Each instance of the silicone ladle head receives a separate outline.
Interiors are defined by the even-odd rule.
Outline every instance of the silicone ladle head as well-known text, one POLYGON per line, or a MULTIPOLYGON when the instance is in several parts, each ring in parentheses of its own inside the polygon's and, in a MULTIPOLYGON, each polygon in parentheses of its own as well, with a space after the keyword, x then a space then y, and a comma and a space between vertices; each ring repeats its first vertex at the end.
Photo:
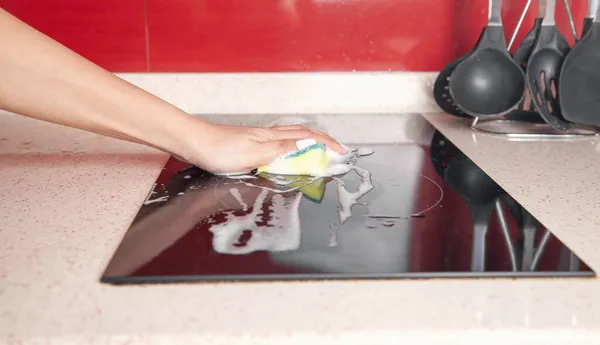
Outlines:
POLYGON ((480 40, 471 55, 460 64, 456 68, 450 79, 450 93, 457 106, 470 115, 475 116, 504 114, 511 110, 523 99, 525 91, 525 76, 523 70, 513 59, 508 52, 504 36, 504 32, 500 18, 501 8, 501 0, 490 0, 490 14, 488 23, 480 40))

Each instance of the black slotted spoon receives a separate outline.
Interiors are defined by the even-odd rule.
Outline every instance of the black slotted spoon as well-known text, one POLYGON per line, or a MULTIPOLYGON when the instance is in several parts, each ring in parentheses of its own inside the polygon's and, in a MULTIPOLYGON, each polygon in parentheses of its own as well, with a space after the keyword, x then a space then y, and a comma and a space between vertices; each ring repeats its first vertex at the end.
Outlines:
POLYGON ((558 30, 556 26, 555 19, 556 0, 546 0, 546 10, 539 34, 527 63, 526 74, 527 86, 531 95, 531 99, 537 111, 548 124, 553 128, 560 131, 565 131, 571 128, 571 124, 562 118, 560 106, 558 101, 557 92, 559 89, 559 73, 566 55, 570 49, 569 45, 565 38, 558 30))
MULTIPOLYGON (((513 56, 513 59, 525 72, 527 64, 540 30, 545 11, 546 0, 538 0, 538 14, 534 21, 531 29, 524 37, 513 56)), ((535 110, 531 101, 531 96, 528 88, 525 89, 526 94, 523 100, 519 104, 518 109, 512 111, 506 116, 516 117, 516 119, 523 118, 528 118, 530 122, 545 123, 544 121, 535 110)), ((522 17, 526 14, 529 6, 526 6, 523 12, 522 17)), ((508 50, 510 50, 510 44, 509 42, 508 50)))

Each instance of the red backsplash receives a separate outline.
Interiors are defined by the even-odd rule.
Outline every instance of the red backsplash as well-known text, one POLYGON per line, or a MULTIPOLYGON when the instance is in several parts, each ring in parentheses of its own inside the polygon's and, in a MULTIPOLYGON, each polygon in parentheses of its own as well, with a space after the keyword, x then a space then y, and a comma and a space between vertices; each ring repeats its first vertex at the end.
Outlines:
MULTIPOLYGON (((70 0, 0 0, 0 6, 36 28, 94 62, 113 72, 243 72, 389 70, 437 71, 455 57, 464 53, 472 47, 487 19, 487 1, 453 0, 152 0, 114 0, 92 1, 70 0)), ((507 39, 511 36, 526 0, 504 0, 503 15, 507 39)), ((585 2, 570 0, 578 32, 587 9, 585 2)), ((562 1, 558 1, 558 25, 565 36, 573 43, 562 1)), ((537 11, 534 3, 517 38, 521 39, 530 28, 537 11)))

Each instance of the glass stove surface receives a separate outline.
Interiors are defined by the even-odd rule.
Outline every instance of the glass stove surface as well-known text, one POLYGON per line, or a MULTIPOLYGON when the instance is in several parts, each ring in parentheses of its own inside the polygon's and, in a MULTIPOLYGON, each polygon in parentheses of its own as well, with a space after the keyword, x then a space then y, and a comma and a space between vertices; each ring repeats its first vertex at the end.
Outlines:
POLYGON ((354 148, 369 147, 375 154, 358 158, 355 170, 334 178, 311 179, 303 177, 237 179, 215 176, 170 158, 100 279, 108 283, 149 283, 183 281, 210 281, 409 278, 464 277, 595 277, 594 272, 469 160, 472 170, 464 172, 452 161, 465 158, 460 151, 437 132, 430 147, 408 144, 350 145, 354 148), (484 196, 472 192, 487 190, 479 184, 496 186, 484 196), (448 177, 451 169, 455 177, 448 177))

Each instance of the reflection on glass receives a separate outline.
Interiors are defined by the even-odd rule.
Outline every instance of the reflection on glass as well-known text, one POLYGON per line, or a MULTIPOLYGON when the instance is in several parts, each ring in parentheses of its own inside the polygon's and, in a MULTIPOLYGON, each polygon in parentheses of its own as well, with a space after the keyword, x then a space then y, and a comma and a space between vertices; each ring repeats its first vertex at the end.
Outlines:
MULTIPOLYGON (((446 181, 445 170, 459 152, 443 137, 435 136, 431 146, 408 144, 372 145, 375 153, 361 158, 343 174, 321 178, 292 176, 252 175, 227 178, 212 175, 174 160, 169 162, 123 239, 104 273, 103 281, 113 282, 184 280, 295 279, 350 277, 358 278, 373 277, 496 275, 533 274, 524 269, 514 273, 505 238, 513 239, 518 254, 533 243, 538 248, 542 242, 543 225, 536 223, 540 231, 525 231, 525 247, 518 245, 523 228, 530 229, 529 220, 512 211, 522 209, 513 199, 506 199, 502 227, 493 216, 487 227, 484 270, 472 270, 472 254, 482 253, 474 245, 474 222, 471 216, 473 205, 462 196, 468 189, 456 189, 446 181)), ((535 273, 550 275, 586 275, 592 271, 582 262, 580 269, 570 272, 562 257, 566 247, 554 236, 550 236, 543 251, 526 251, 527 267, 536 260, 535 273)))

